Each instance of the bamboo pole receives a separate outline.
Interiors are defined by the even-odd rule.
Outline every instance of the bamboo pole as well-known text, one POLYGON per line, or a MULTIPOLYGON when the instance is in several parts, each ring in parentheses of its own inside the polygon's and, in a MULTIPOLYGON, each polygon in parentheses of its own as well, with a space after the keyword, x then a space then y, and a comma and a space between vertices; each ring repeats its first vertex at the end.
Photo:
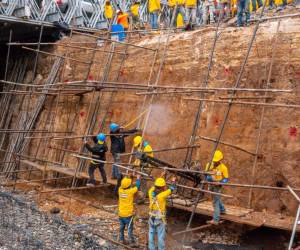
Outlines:
MULTIPOLYGON (((255 153, 247 150, 238 146, 227 142, 219 141, 219 144, 221 144, 234 148, 247 153, 254 156, 256 155, 255 153)), ((212 138, 201 136, 200 135, 195 138, 198 138, 204 140, 210 141, 212 142, 216 142, 217 140, 212 138)))
POLYGON ((176 232, 171 235, 174 236, 181 235, 181 234, 193 232, 208 228, 212 227, 214 225, 210 224, 206 224, 198 227, 191 228, 186 230, 176 232))
POLYGON ((202 101, 218 103, 232 104, 245 105, 263 106, 270 107, 288 108, 300 108, 300 105, 289 104, 279 103, 263 103, 251 102, 233 101, 224 101, 220 100, 208 99, 202 98, 204 99, 192 98, 182 98, 185 100, 198 101, 202 101))
POLYGON ((73 191, 89 189, 94 189, 102 187, 107 187, 111 185, 109 184, 100 184, 102 185, 90 186, 75 187, 67 188, 53 189, 41 191, 40 193, 47 193, 56 192, 73 191))
MULTIPOLYGON (((179 187, 181 187, 183 188, 205 193, 217 195, 228 198, 233 198, 233 196, 219 193, 206 190, 201 189, 199 188, 195 188, 178 184, 175 184, 179 187)), ((140 171, 138 171, 134 169, 123 166, 119 164, 114 164, 120 168, 130 171, 134 173, 137 173, 146 177, 148 177, 152 180, 155 180, 153 179, 155 178, 150 175, 140 171)), ((89 160, 92 160, 96 162, 104 162, 106 161, 96 160, 92 158, 83 156, 77 154, 73 154, 71 155, 77 158, 89 160)))
POLYGON ((63 177, 51 178, 47 178, 32 180, 26 180, 18 181, 10 183, 8 183, 0 184, 3 186, 8 186, 22 184, 28 184, 36 182, 43 182, 57 180, 55 181, 59 180, 66 179, 74 178, 71 176, 66 176, 68 177, 63 177))
MULTIPOLYGON (((39 43, 42 45, 50 45, 66 47, 74 48, 76 49, 89 50, 106 53, 110 53, 124 55, 129 55, 122 52, 114 51, 110 51, 98 49, 92 48, 91 47, 77 46, 61 43, 56 43, 50 42, 48 43, 39 43)), ((18 43, 14 42, 12 43, 7 43, 7 45, 18 46, 27 46, 36 45, 36 43, 29 43, 23 42, 25 43, 18 43)), ((94 42, 93 44, 95 44, 94 42)))
POLYGON ((126 42, 121 42, 114 40, 106 38, 93 35, 89 34, 83 34, 82 32, 74 31, 74 33, 85 36, 97 38, 97 39, 107 41, 114 43, 116 43, 120 44, 134 47, 143 49, 148 50, 155 51, 155 49, 150 48, 141 46, 126 42))
MULTIPOLYGON (((40 50, 33 49, 23 46, 22 45, 22 49, 23 49, 39 53, 51 56, 54 56, 60 58, 66 59, 72 61, 74 61, 79 63, 88 64, 89 66, 90 62, 88 62, 72 58, 56 54, 40 50)), ((97 61, 92 61, 93 63, 97 63, 101 64, 101 62, 97 61)))
MULTIPOLYGON (((246 184, 230 183, 226 183, 212 182, 202 181, 202 183, 211 185, 222 186, 234 187, 247 188, 264 189, 272 190, 283 191, 289 191, 289 189, 288 188, 280 187, 271 186, 259 185, 246 184)), ((298 191, 300 191, 300 188, 293 188, 293 190, 298 191)))
MULTIPOLYGON (((248 88, 240 88, 216 87, 200 87, 186 86, 184 87, 168 85, 164 86, 160 85, 151 85, 131 83, 124 83, 108 81, 83 81, 85 80, 67 82, 63 83, 59 82, 51 85, 47 84, 42 84, 38 85, 32 84, 26 84, 15 82, 0 80, 0 82, 15 85, 19 85, 31 87, 40 88, 48 86, 57 86, 61 85, 72 86, 94 87, 92 88, 103 87, 106 85, 115 86, 124 86, 139 87, 143 87, 143 90, 159 89, 190 90, 197 90, 202 91, 200 90, 221 91, 230 91, 251 92, 255 92, 286 93, 293 93, 294 90, 290 89, 270 89, 248 88)), ((150 93, 155 94, 155 92, 142 92, 145 93, 150 93)))
MULTIPOLYGON (((73 139, 75 139, 88 138, 97 136, 97 134, 93 135, 84 135, 68 136, 53 136, 37 137, 25 137, 23 138, 30 139, 34 139, 47 138, 55 140, 73 139)), ((134 135, 131 133, 118 133, 118 135, 134 135)), ((107 134, 107 133, 105 134, 104 132, 104 135, 109 136, 113 135, 111 134, 107 134)))
MULTIPOLYGON (((297 189, 293 189, 288 185, 287 184, 287 188, 289 192, 293 195, 296 200, 300 203, 300 199, 298 195, 296 194, 294 190, 298 190, 297 189)), ((298 191, 300 191, 299 189, 298 191)))

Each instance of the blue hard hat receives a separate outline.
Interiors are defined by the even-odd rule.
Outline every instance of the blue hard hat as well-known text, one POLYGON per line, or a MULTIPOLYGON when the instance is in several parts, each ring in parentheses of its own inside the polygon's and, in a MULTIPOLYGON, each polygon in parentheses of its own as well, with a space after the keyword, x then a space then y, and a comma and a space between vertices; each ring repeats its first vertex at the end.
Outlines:
POLYGON ((119 125, 115 123, 111 123, 110 126, 110 131, 115 132, 118 128, 119 130, 119 125))
POLYGON ((149 145, 149 142, 148 141, 144 141, 143 144, 144 148, 145 147, 149 145))
POLYGON ((100 141, 104 142, 106 138, 105 134, 101 133, 97 135, 97 140, 100 141))

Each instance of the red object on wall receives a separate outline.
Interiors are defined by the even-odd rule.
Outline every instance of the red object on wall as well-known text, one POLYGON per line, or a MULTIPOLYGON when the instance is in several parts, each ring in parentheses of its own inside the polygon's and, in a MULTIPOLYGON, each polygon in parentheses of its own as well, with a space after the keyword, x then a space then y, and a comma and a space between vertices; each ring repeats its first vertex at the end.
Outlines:
POLYGON ((295 127, 290 127, 289 130, 289 135, 292 137, 296 137, 298 133, 297 128, 295 127))
POLYGON ((88 78, 88 80, 93 80, 93 76, 91 75, 89 75, 88 78))
POLYGON ((85 112, 83 111, 82 111, 79 113, 80 117, 84 117, 85 116, 85 112))

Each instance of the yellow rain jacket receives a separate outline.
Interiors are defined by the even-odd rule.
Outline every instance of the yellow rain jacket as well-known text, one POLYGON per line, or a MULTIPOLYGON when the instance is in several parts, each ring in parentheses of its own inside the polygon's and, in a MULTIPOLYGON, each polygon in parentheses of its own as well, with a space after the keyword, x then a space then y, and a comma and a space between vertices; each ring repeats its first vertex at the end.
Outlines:
POLYGON ((139 6, 141 5, 137 4, 133 4, 130 8, 130 10, 133 16, 138 16, 139 14, 139 6))
POLYGON ((156 11, 159 11, 161 9, 160 0, 149 0, 149 6, 148 4, 149 10, 149 12, 152 13, 156 11))
POLYGON ((195 8, 197 3, 197 0, 186 0, 186 4, 185 2, 186 6, 186 7, 191 8, 195 8))
POLYGON ((134 209, 133 203, 134 201, 134 194, 138 192, 138 189, 135 185, 135 187, 124 189, 120 187, 118 191, 119 195, 119 213, 118 211, 119 217, 129 217, 133 215, 134 209))
POLYGON ((112 19, 113 17, 113 10, 112 5, 105 5, 105 17, 108 19, 112 19))
MULTIPOLYGON (((142 149, 142 153, 143 152, 147 154, 147 156, 154 157, 154 155, 152 151, 153 151, 152 147, 148 144, 147 146, 142 149)), ((139 166, 140 164, 140 159, 136 159, 134 162, 135 167, 136 166, 139 166)))
POLYGON ((168 6, 170 7, 174 7, 176 4, 176 0, 168 0, 168 6))
POLYGON ((148 192, 148 193, 150 204, 149 206, 150 212, 149 211, 150 216, 162 215, 160 216, 163 218, 165 217, 167 200, 168 196, 170 196, 172 192, 171 189, 167 189, 167 190, 160 193, 156 195, 156 196, 154 199, 152 194, 155 189, 155 187, 151 187, 148 192))
POLYGON ((187 0, 176 0, 177 5, 185 5, 186 1, 187 0))
POLYGON ((207 163, 205 171, 211 171, 215 173, 216 174, 212 175, 213 180, 218 182, 223 180, 225 178, 229 178, 228 169, 223 163, 219 164, 216 168, 212 163, 209 167, 209 163, 207 163))

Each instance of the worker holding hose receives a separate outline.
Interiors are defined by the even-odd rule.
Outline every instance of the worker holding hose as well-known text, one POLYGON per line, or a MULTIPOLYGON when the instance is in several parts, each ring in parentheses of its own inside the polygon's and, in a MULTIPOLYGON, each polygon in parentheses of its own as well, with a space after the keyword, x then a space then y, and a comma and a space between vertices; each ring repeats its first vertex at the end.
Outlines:
POLYGON ((155 236, 157 233, 158 245, 158 250, 165 250, 166 224, 167 224, 166 217, 166 211, 167 199, 176 188, 176 177, 172 177, 172 184, 167 188, 165 179, 161 178, 157 178, 154 183, 154 186, 150 188, 148 192, 150 204, 149 207, 149 250, 155 250, 155 236))
MULTIPOLYGON (((134 137, 133 141, 133 145, 136 151, 136 158, 133 164, 137 167, 140 168, 139 170, 148 174, 149 175, 151 171, 149 169, 149 164, 142 159, 142 156, 140 160, 138 153, 145 154, 150 157, 154 157, 153 150, 151 146, 148 141, 144 140, 143 140, 142 136, 139 136, 139 135, 134 137)), ((142 177, 141 182, 141 195, 136 202, 140 204, 144 202, 146 196, 147 188, 147 183, 146 179, 142 177)))
MULTIPOLYGON (((210 182, 225 183, 227 183, 229 180, 228 168, 222 163, 221 162, 223 158, 223 154, 220 150, 216 150, 214 154, 213 159, 211 164, 207 163, 206 167, 206 171, 210 171, 214 174, 206 176, 206 180, 210 182)), ((207 222, 207 223, 211 224, 218 225, 218 224, 220 220, 220 214, 224 214, 226 211, 224 206, 221 200, 221 196, 219 195, 213 195, 213 204, 214 210, 213 219, 207 222)), ((217 193, 221 193, 222 189, 222 185, 218 185, 212 184, 214 185, 210 185, 210 190, 217 193)))
POLYGON ((134 195, 137 193, 140 186, 140 175, 137 175, 137 179, 134 187, 132 187, 132 179, 127 177, 124 177, 121 182, 121 185, 118 191, 119 199, 119 210, 118 210, 120 226, 120 234, 119 239, 122 244, 126 244, 126 242, 124 236, 124 231, 126 226, 127 226, 129 242, 130 246, 135 246, 136 244, 133 234, 133 228, 134 206, 134 195))

